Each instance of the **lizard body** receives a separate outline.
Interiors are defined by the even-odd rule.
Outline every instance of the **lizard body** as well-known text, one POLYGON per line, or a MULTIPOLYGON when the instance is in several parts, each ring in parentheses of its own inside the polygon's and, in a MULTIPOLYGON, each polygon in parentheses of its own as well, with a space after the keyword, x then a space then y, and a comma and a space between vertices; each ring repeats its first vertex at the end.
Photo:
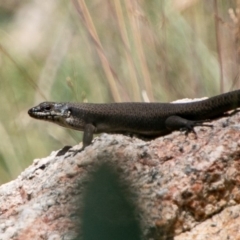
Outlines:
POLYGON ((133 102, 100 104, 88 103, 66 103, 44 102, 35 107, 31 108, 28 112, 31 117, 38 119, 52 122, 64 127, 73 129, 83 131, 83 149, 91 143, 94 133, 118 133, 127 134, 125 133, 135 134, 141 137, 154 138, 167 134, 175 130, 183 129, 194 132, 194 126, 212 126, 203 123, 209 120, 224 116, 226 112, 240 107, 240 90, 236 90, 228 93, 218 95, 201 101, 182 103, 137 103, 133 102))

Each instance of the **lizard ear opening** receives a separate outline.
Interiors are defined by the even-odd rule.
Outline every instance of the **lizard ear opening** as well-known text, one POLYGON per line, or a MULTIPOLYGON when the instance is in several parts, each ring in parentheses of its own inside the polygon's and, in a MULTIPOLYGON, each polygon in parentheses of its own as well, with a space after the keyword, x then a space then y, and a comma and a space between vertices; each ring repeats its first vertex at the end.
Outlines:
POLYGON ((71 111, 69 109, 67 112, 67 117, 70 117, 71 115, 71 111))
POLYGON ((66 118, 68 118, 72 115, 72 111, 68 109, 63 109, 61 112, 62 116, 66 118))

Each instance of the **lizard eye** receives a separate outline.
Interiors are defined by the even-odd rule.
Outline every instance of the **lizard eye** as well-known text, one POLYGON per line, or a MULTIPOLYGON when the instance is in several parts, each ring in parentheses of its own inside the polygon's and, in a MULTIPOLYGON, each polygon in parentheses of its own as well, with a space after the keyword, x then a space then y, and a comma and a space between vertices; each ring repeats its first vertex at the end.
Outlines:
POLYGON ((46 106, 45 109, 45 110, 50 111, 51 109, 51 107, 50 106, 46 106))
POLYGON ((49 102, 44 102, 40 104, 39 107, 41 110, 42 111, 46 111, 46 112, 50 111, 53 107, 53 105, 49 102))

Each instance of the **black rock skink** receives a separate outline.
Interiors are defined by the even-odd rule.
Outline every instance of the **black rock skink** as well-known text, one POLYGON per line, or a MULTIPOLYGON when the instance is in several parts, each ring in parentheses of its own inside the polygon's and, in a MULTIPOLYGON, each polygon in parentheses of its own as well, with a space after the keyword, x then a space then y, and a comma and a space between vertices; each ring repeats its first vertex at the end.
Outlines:
POLYGON ((84 103, 44 102, 35 107, 31 108, 28 112, 31 117, 42 120, 52 122, 64 127, 73 129, 83 131, 83 149, 91 143, 94 133, 111 133, 134 134, 140 137, 153 138, 167 134, 175 130, 185 129, 188 132, 194 132, 194 126, 212 126, 204 123, 212 119, 225 116, 227 111, 233 110, 240 107, 240 90, 234 91, 219 95, 201 101, 182 103, 134 103, 136 102, 102 104, 84 103))

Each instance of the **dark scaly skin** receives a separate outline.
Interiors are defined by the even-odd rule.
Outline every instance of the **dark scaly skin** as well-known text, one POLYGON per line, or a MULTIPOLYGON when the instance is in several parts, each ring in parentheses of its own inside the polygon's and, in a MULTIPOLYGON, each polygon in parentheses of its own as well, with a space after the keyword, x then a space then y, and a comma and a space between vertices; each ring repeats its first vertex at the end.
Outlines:
POLYGON ((135 134, 141 137, 154 138, 167 134, 175 130, 183 129, 194 132, 194 126, 211 126, 202 122, 224 116, 227 111, 240 107, 240 90, 234 91, 219 95, 201 101, 182 103, 136 103, 132 102, 122 103, 97 104, 89 103, 64 103, 44 102, 35 107, 30 109, 28 113, 32 117, 37 119, 49 121, 65 127, 81 131, 84 131, 83 144, 83 149, 91 143, 94 133, 124 133, 135 134))

